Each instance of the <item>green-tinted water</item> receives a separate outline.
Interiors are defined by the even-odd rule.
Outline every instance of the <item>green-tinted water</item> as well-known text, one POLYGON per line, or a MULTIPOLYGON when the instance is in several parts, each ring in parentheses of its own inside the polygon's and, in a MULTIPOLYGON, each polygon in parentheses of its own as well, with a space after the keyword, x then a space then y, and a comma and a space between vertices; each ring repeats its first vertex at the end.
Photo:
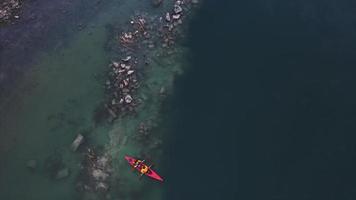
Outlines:
MULTIPOLYGON (((129 117, 117 120, 114 125, 106 125, 96 126, 93 120, 93 113, 95 109, 104 99, 103 76, 110 61, 109 52, 105 52, 105 44, 112 39, 108 37, 107 25, 124 26, 136 10, 152 10, 150 2, 131 1, 113 1, 107 2, 96 16, 92 16, 87 26, 79 32, 73 33, 70 38, 62 38, 67 41, 65 46, 41 53, 37 58, 38 62, 20 83, 18 88, 12 95, 2 101, 1 107, 1 153, 2 159, 0 171, 0 199, 33 199, 37 200, 46 199, 95 199, 97 195, 78 193, 75 189, 83 155, 79 152, 72 152, 69 146, 79 132, 89 139, 92 145, 102 145, 107 152, 113 157, 113 186, 109 199, 117 196, 126 199, 134 198, 143 195, 147 198, 157 199, 160 195, 160 184, 149 185, 155 190, 141 190, 147 181, 140 182, 121 159, 125 154, 136 155, 149 152, 156 155, 161 155, 154 145, 144 145, 135 139, 138 126, 140 122, 149 120, 155 123, 154 128, 159 122, 159 107, 163 98, 158 94, 163 86, 169 91, 173 83, 174 74, 180 73, 182 65, 175 63, 182 58, 176 57, 157 57, 151 64, 146 73, 145 86, 140 89, 141 98, 145 100, 140 109, 139 115, 135 117, 129 117), (69 169, 70 173, 69 177, 59 180, 52 179, 53 169, 48 166, 48 160, 59 159, 62 166, 69 169), (29 160, 36 160, 37 165, 33 171, 26 167, 29 160), (116 178, 121 180, 115 182, 116 178)), ((157 134, 153 133, 148 141, 150 144, 161 143, 157 134)), ((163 8, 151 11, 155 14, 159 13, 163 8)), ((151 54, 159 54, 158 51, 151 54)))

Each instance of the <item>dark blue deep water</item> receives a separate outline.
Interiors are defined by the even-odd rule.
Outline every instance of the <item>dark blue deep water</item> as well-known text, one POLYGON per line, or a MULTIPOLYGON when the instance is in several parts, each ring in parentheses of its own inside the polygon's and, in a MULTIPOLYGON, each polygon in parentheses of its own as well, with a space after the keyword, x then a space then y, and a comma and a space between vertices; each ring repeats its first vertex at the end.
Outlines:
POLYGON ((251 0, 247 1, 235 0, 206 0, 191 25, 187 45, 192 51, 190 57, 191 66, 187 73, 178 79, 170 111, 171 116, 167 121, 170 127, 166 150, 166 170, 165 197, 170 200, 193 199, 213 200, 217 199, 266 200, 331 200, 356 199, 356 1, 346 0, 269 0, 251 0))

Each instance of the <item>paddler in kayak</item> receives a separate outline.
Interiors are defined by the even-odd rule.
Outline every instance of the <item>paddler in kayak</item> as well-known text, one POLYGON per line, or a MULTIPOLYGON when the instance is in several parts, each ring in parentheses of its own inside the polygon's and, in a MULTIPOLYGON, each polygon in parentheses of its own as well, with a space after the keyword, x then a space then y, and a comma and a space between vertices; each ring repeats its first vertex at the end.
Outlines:
POLYGON ((147 173, 150 167, 146 166, 148 165, 144 165, 142 166, 140 171, 141 175, 142 176, 147 173))
POLYGON ((136 168, 140 166, 141 162, 142 164, 146 161, 144 160, 136 160, 136 161, 133 167, 136 169, 136 168))
POLYGON ((149 165, 149 166, 145 164, 145 160, 142 160, 134 158, 129 156, 125 156, 125 158, 128 162, 131 165, 132 169, 136 169, 140 174, 140 178, 141 177, 144 175, 145 175, 151 178, 159 181, 163 181, 163 180, 155 171, 151 169, 152 165, 149 165))

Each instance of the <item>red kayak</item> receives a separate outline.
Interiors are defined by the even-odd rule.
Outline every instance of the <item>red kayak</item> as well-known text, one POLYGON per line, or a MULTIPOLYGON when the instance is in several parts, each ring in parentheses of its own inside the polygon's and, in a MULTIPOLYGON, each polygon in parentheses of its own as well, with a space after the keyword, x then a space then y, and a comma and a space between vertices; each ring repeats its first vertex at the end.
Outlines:
POLYGON ((140 176, 145 175, 149 177, 159 181, 163 181, 163 180, 156 172, 151 169, 151 167, 144 164, 144 160, 140 160, 129 156, 125 156, 125 158, 132 167, 138 170, 141 174, 142 175, 140 176))

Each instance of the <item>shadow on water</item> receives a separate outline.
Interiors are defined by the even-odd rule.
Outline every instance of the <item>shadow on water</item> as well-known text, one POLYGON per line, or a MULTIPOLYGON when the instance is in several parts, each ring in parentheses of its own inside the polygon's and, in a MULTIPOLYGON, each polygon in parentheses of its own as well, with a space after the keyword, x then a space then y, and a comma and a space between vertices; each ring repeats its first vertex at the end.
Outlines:
POLYGON ((166 151, 166 199, 347 199, 356 198, 355 147, 356 94, 354 90, 356 84, 355 77, 356 51, 355 22, 354 10, 356 3, 349 1, 263 1, 259 0, 247 1, 212 1, 206 0, 192 24, 187 44, 192 51, 191 62, 192 67, 176 83, 176 92, 171 102, 171 117, 167 122, 170 131, 166 151))

